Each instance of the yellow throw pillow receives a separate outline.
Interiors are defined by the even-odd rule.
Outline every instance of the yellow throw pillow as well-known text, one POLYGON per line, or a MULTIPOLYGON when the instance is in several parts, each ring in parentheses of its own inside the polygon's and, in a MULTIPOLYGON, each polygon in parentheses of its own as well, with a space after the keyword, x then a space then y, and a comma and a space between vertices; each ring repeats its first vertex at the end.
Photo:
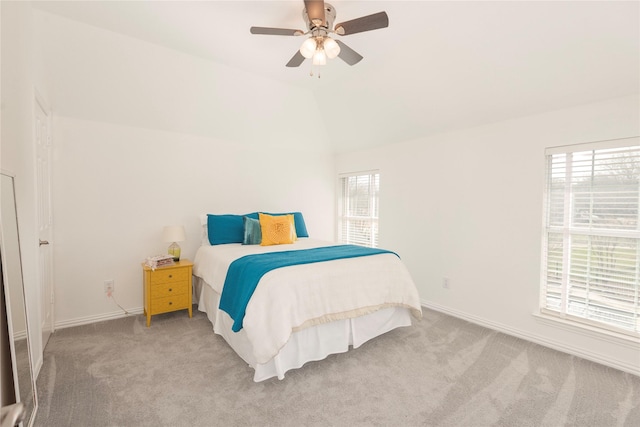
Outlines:
POLYGON ((259 219, 262 235, 261 246, 284 244, 292 244, 296 239, 294 216, 290 215, 275 216, 259 213, 259 219))

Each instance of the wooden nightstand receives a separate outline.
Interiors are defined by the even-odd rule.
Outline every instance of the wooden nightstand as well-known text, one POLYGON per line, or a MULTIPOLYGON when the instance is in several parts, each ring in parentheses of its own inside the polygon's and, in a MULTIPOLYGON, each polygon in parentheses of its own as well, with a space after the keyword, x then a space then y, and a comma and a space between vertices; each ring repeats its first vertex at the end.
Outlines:
POLYGON ((152 315, 186 309, 188 310, 189 317, 192 317, 192 271, 193 263, 188 260, 181 260, 173 265, 164 267, 160 267, 154 270, 143 263, 144 289, 144 312, 146 316, 146 326, 150 326, 152 315))

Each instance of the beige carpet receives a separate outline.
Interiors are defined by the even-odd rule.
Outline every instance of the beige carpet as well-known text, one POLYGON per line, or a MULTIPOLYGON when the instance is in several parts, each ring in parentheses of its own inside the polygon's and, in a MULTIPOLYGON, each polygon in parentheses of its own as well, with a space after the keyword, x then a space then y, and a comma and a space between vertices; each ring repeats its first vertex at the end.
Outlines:
POLYGON ((252 371, 213 331, 205 316, 194 309, 194 318, 190 320, 184 311, 154 317, 150 328, 145 328, 145 319, 142 315, 56 331, 46 348, 43 368, 38 379, 39 409, 36 426, 365 426, 373 425, 386 426, 640 426, 640 378, 474 325, 427 309, 424 318, 410 327, 393 331, 345 354, 336 355, 288 373, 283 381, 274 379, 259 383, 252 382, 252 371))

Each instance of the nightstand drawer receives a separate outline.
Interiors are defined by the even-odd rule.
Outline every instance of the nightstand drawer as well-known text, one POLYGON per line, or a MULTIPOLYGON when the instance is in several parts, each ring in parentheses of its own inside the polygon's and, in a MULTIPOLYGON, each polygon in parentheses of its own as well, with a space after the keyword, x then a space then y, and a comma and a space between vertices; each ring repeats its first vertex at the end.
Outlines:
POLYGON ((151 314, 155 314, 173 311, 188 308, 189 297, 186 293, 181 295, 178 295, 160 298, 156 298, 151 300, 151 314))
POLYGON ((185 281, 189 278, 190 273, 187 269, 181 268, 179 269, 159 269, 151 273, 150 284, 153 285, 163 283, 171 283, 185 281))
POLYGON ((156 298, 169 297, 167 296, 186 294, 190 289, 188 281, 184 281, 179 283, 165 283, 157 284, 153 285, 153 294, 152 298, 156 298))

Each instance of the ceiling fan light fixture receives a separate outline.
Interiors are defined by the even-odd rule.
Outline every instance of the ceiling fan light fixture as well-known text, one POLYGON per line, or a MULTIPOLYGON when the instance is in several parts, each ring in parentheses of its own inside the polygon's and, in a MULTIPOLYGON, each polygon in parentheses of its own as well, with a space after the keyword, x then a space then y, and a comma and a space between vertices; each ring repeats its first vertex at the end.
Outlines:
POLYGON ((364 58, 342 41, 332 39, 329 35, 341 36, 355 34, 389 27, 389 18, 385 11, 342 22, 334 25, 336 14, 335 8, 323 0, 304 0, 304 7, 302 11, 302 17, 308 31, 287 28, 265 27, 250 26, 250 34, 256 34, 286 36, 306 36, 300 47, 286 65, 286 67, 299 67, 307 59, 311 59, 314 65, 326 65, 327 59, 333 59, 338 57, 352 67, 364 58))
POLYGON ((327 56, 324 50, 320 48, 315 51, 315 52, 313 56, 313 65, 326 65, 327 56))
POLYGON ((302 45, 299 50, 302 55, 306 58, 309 59, 313 57, 317 49, 317 44, 315 38, 311 37, 303 41, 302 45))
POLYGON ((337 42, 333 39, 329 37, 325 37, 323 44, 323 47, 327 57, 330 59, 334 59, 335 58, 339 55, 340 51, 340 47, 337 42))

